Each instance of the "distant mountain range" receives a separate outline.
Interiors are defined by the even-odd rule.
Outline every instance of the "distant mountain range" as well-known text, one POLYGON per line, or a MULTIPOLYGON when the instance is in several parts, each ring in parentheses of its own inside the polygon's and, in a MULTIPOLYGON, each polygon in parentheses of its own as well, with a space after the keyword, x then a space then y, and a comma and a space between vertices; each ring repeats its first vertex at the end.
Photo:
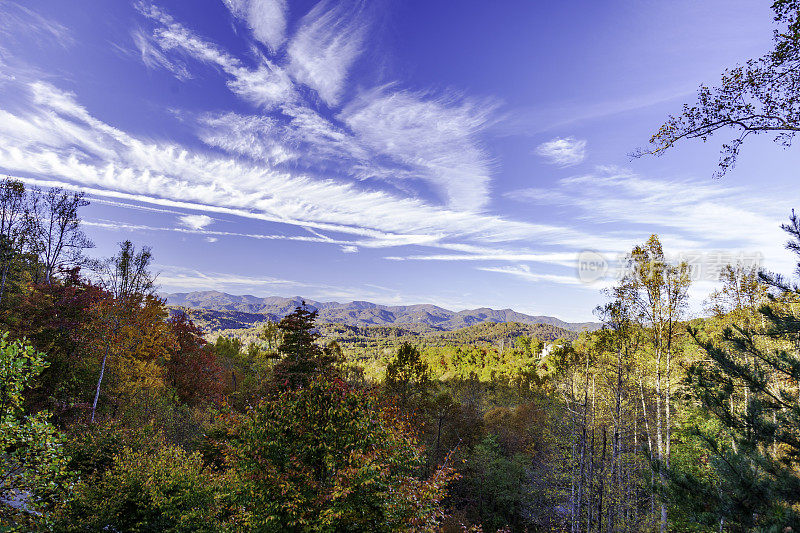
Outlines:
POLYGON ((405 306, 386 306, 364 301, 355 301, 347 303, 323 302, 297 297, 259 297, 248 295, 234 295, 216 291, 198 291, 186 293, 175 293, 163 295, 170 306, 209 310, 221 320, 239 322, 245 325, 269 320, 276 321, 290 313, 305 300, 306 305, 318 309, 318 321, 322 323, 335 323, 361 327, 380 326, 411 326, 415 324, 422 324, 437 330, 450 331, 484 322, 513 322, 525 324, 545 324, 576 332, 598 329, 601 324, 593 322, 571 323, 549 316, 531 316, 508 309, 498 310, 487 308, 480 308, 471 310, 453 311, 429 304, 420 304, 405 306))

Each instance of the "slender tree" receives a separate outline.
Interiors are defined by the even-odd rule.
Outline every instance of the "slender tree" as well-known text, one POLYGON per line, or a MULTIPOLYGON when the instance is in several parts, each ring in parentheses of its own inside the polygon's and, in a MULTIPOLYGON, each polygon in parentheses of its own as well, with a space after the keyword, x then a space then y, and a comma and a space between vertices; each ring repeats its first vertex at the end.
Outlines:
POLYGON ((6 178, 0 182, 0 303, 2 303, 9 274, 15 260, 22 250, 25 239, 26 231, 25 217, 28 206, 25 188, 22 182, 6 178))
POLYGON ((155 296, 155 279, 149 269, 152 257, 150 247, 143 247, 139 252, 130 241, 125 241, 120 244, 120 249, 117 254, 101 264, 101 285, 106 289, 108 296, 101 308, 101 320, 105 327, 106 334, 103 340, 103 357, 92 406, 91 421, 94 422, 99 397, 107 363, 110 355, 121 347, 118 338, 126 322, 130 322, 134 312, 146 298, 155 296))
MULTIPOLYGON (((674 266, 667 262, 661 243, 656 235, 652 235, 645 245, 634 247, 629 260, 630 272, 624 282, 639 320, 650 332, 652 348, 655 354, 655 374, 654 378, 655 396, 655 452, 659 487, 664 487, 666 480, 666 470, 670 467, 672 420, 672 379, 673 349, 678 325, 685 310, 690 282, 688 265, 684 262, 674 266)), ((668 522, 666 501, 662 501, 660 511, 660 529, 662 533, 666 530, 668 522)), ((645 420, 647 410, 642 397, 645 420)))

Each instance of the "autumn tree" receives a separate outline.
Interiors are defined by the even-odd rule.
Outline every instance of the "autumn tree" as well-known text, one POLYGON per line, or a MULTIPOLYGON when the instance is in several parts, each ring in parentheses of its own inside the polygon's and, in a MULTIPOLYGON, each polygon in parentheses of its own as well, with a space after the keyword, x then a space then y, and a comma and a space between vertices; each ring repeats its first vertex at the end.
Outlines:
POLYGON ((374 394, 352 388, 340 379, 318 374, 306 377, 302 387, 288 388, 263 400, 250 414, 234 441, 231 456, 235 488, 234 505, 242 510, 237 521, 237 528, 262 531, 434 531, 442 513, 440 505, 451 471, 446 467, 438 469, 428 478, 419 477, 425 458, 410 432, 391 410, 383 408, 374 394))
POLYGON ((217 363, 214 351, 209 347, 203 336, 203 332, 182 312, 169 319, 168 323, 175 340, 168 360, 166 364, 166 379, 180 401, 192 405, 217 402, 221 399, 222 379, 222 370, 217 363))
POLYGON ((734 166, 742 145, 749 136, 764 134, 773 135, 776 142, 788 148, 800 127, 800 0, 775 0, 772 5, 776 27, 773 37, 774 49, 766 55, 725 71, 718 86, 710 87, 704 85, 700 87, 697 102, 693 105, 685 105, 681 114, 669 118, 650 139, 650 148, 635 151, 634 156, 649 154, 660 155, 684 139, 700 139, 704 141, 723 131, 732 131, 732 137, 723 144, 717 175, 721 175, 734 166))
POLYGON ((95 308, 97 320, 89 326, 97 328, 96 337, 99 350, 102 354, 100 369, 91 410, 91 420, 94 421, 103 381, 109 359, 113 356, 118 359, 116 366, 119 373, 128 372, 129 384, 158 385, 161 379, 160 371, 168 356, 168 346, 165 339, 169 334, 165 321, 167 314, 161 301, 156 297, 154 279, 149 269, 152 257, 150 249, 146 247, 137 252, 135 246, 129 241, 123 241, 117 254, 103 263, 101 269, 101 286, 106 290, 106 295, 95 308))
POLYGON ((93 387, 93 381, 96 377, 94 360, 88 356, 97 340, 93 325, 96 316, 94 311, 104 297, 102 289, 84 280, 73 270, 56 283, 31 285, 25 292, 16 297, 14 316, 9 316, 4 326, 14 339, 27 339, 37 350, 47 353, 48 365, 37 378, 34 385, 27 395, 28 408, 35 410, 44 409, 50 410, 58 424, 71 417, 86 405, 87 394, 93 387))
POLYGON ((122 302, 143 295, 153 295, 155 291, 155 278, 150 270, 152 259, 152 250, 148 247, 144 247, 137 252, 135 245, 131 241, 127 240, 120 243, 118 253, 102 262, 98 268, 101 286, 115 299, 122 302))
POLYGON ((26 231, 28 235, 28 245, 31 251, 38 259, 43 271, 43 279, 45 283, 52 284, 55 275, 71 268, 85 264, 87 260, 82 251, 95 246, 81 228, 79 210, 89 204, 83 192, 70 193, 60 188, 50 188, 46 192, 34 187, 31 192, 26 215, 26 231))

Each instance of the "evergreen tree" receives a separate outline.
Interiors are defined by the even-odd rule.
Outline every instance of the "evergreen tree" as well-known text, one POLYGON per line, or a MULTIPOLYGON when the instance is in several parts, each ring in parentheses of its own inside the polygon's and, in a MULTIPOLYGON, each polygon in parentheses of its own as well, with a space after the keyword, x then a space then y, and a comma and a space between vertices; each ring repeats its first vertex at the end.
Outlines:
POLYGON ((307 384, 310 377, 331 370, 335 359, 327 350, 322 348, 317 342, 320 335, 315 326, 315 322, 317 315, 317 309, 308 310, 304 301, 295 311, 283 318, 278 325, 282 340, 281 344, 278 348, 278 352, 281 357, 275 368, 275 378, 278 383, 282 383, 294 388, 307 384))
MULTIPOLYGON (((797 430, 800 425, 800 318, 795 309, 800 300, 800 288, 785 281, 782 277, 762 273, 761 277, 772 289, 768 303, 757 310, 761 320, 735 321, 724 330, 719 341, 712 340, 708 334, 692 327, 690 332, 712 362, 701 361, 688 368, 686 380, 699 404, 710 416, 713 423, 696 424, 691 431, 705 445, 714 473, 711 479, 701 479, 687 472, 672 472, 671 481, 672 496, 680 503, 702 500, 705 508, 697 512, 698 518, 732 531, 800 531, 800 441, 797 430)), ((800 255, 800 222, 794 212, 790 223, 782 227, 793 237, 787 247, 800 255)))

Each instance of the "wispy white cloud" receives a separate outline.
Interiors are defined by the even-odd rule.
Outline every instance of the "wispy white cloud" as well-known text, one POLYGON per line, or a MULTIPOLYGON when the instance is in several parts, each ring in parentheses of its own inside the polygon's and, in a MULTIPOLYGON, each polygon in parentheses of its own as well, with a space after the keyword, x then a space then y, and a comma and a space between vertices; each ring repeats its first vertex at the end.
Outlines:
POLYGON ((193 153, 175 144, 159 144, 139 139, 97 120, 75 101, 75 97, 47 84, 38 83, 31 86, 35 108, 24 116, 0 111, 0 137, 5 141, 0 148, 0 167, 19 174, 59 176, 61 180, 78 184, 96 194, 115 194, 118 199, 140 201, 210 213, 224 213, 353 234, 378 241, 386 245, 433 244, 455 236, 492 241, 528 238, 553 229, 504 219, 500 217, 443 209, 414 198, 402 198, 379 191, 363 191, 350 184, 308 177, 223 157, 193 153), (387 215, 379 218, 369 215, 377 210, 387 215))
MULTIPOLYGON (((570 209, 577 223, 604 229, 605 234, 623 228, 627 235, 640 235, 639 241, 649 233, 658 233, 666 246, 676 251, 723 249, 734 251, 760 252, 784 266, 789 256, 780 249, 784 239, 779 226, 792 208, 792 199, 769 194, 754 194, 749 190, 704 179, 696 180, 645 177, 618 167, 598 167, 594 172, 562 179, 551 188, 530 188, 507 193, 508 198, 570 209)), ((616 248, 617 253, 628 250, 616 248)))
POLYGON ((35 37, 34 42, 44 40, 62 47, 71 46, 75 41, 73 36, 67 27, 16 2, 8 1, 0 1, 0 58, 5 55, 10 55, 7 48, 24 42, 27 37, 35 37))
POLYGON ((366 4, 361 1, 320 2, 300 21, 298 29, 288 42, 285 62, 275 53, 286 39, 286 2, 282 0, 226 0, 226 4, 235 16, 247 22, 256 39, 266 44, 272 55, 268 58, 255 50, 255 66, 249 67, 240 59, 228 53, 175 20, 172 16, 153 4, 137 3, 138 10, 156 25, 151 38, 164 52, 179 51, 203 62, 217 66, 231 78, 228 82, 230 89, 246 100, 268 109, 278 104, 296 100, 295 84, 304 85, 316 91, 320 98, 329 105, 338 104, 345 86, 348 72, 361 51, 369 24, 366 4))
POLYGON ((162 68, 171 72, 179 80, 184 81, 192 78, 185 64, 179 60, 171 60, 156 46, 152 42, 139 28, 131 33, 131 37, 143 63, 150 69, 162 68))
POLYGON ((599 223, 623 223, 662 229, 685 237, 687 244, 691 242, 702 247, 712 243, 750 246, 768 242, 781 232, 775 221, 784 219, 791 202, 777 197, 759 196, 741 188, 707 180, 669 179, 657 179, 638 175, 626 169, 614 167, 598 167, 594 172, 561 179, 551 188, 529 188, 508 193, 507 197, 525 201, 578 208, 574 215, 581 220, 599 223))
POLYGON ((117 221, 99 220, 86 220, 82 222, 85 226, 112 231, 122 231, 129 232, 133 231, 150 232, 170 232, 203 236, 210 242, 216 242, 221 237, 231 237, 273 241, 293 241, 311 243, 333 244, 343 246, 350 246, 349 241, 332 239, 321 236, 290 235, 282 234, 265 234, 209 230, 201 228, 171 227, 126 223, 117 221))
POLYGON ((154 207, 145 205, 134 204, 90 196, 87 198, 94 204, 99 204, 133 210, 159 213, 174 214, 180 215, 184 214, 181 211, 154 207))
POLYGON ((274 165, 294 160, 298 157, 298 153, 292 148, 287 138, 287 131, 284 125, 272 118, 265 116, 245 116, 234 113, 225 113, 214 115, 205 115, 200 118, 200 129, 198 133, 201 140, 208 145, 219 148, 227 152, 242 155, 252 159, 274 165))
POLYGON ((577 139, 571 136, 563 138, 556 138, 541 144, 536 148, 535 152, 544 158, 550 163, 563 167, 573 166, 584 161, 586 157, 586 141, 577 139))
POLYGON ((479 138, 492 119, 493 103, 467 101, 453 97, 437 98, 409 92, 382 88, 364 94, 346 107, 340 115, 343 125, 337 125, 310 108, 299 105, 285 105, 281 107, 283 117, 289 117, 288 121, 269 116, 243 115, 232 113, 201 116, 199 136, 208 145, 273 165, 288 163, 314 171, 319 168, 362 180, 372 179, 389 183, 406 193, 409 180, 425 181, 439 191, 444 203, 455 209, 480 210, 489 200, 492 161, 481 146, 479 138))
MULTIPOLYGON (((506 193, 512 199, 536 203, 554 209, 569 210, 572 227, 559 229, 541 242, 553 251, 509 249, 468 244, 449 245, 451 253, 435 253, 388 256, 392 260, 475 262, 480 270, 502 273, 533 281, 574 284, 579 282, 575 273, 580 250, 598 250, 609 262, 609 268, 615 272, 619 265, 616 260, 652 233, 658 233, 666 248, 674 255, 696 256, 711 250, 726 250, 720 257, 760 253, 767 259, 767 266, 778 271, 791 270, 790 256, 780 248, 784 239, 778 226, 791 208, 791 199, 754 194, 741 188, 706 180, 656 179, 637 175, 628 170, 614 167, 598 167, 594 172, 558 180, 554 186, 546 188, 532 188, 506 193), (497 261, 518 263, 512 266, 482 265, 497 261), (579 228, 592 228, 595 234, 584 232, 579 228)), ((613 280, 604 278, 603 283, 610 284, 613 280)))
POLYGON ((640 110, 667 102, 674 102, 679 106, 681 101, 696 94, 697 88, 695 81, 688 83, 680 83, 665 87, 661 87, 654 91, 642 93, 633 93, 626 95, 615 95, 609 98, 598 95, 590 101, 573 101, 566 100, 559 103, 550 102, 540 107, 525 109, 518 109, 499 126, 505 134, 533 135, 557 129, 563 129, 569 126, 574 127, 578 124, 611 116, 640 110))
POLYGON ((201 214, 192 214, 188 215, 184 215, 179 218, 180 223, 185 226, 191 229, 199 230, 203 229, 212 223, 214 219, 207 215, 201 214))
POLYGON ((262 56, 256 68, 249 68, 239 59, 226 52, 216 45, 202 38, 175 20, 168 14, 156 6, 139 3, 138 10, 157 25, 152 34, 152 39, 165 52, 178 51, 205 63, 218 67, 229 76, 228 85, 232 92, 255 105, 269 109, 280 103, 291 101, 294 97, 294 86, 286 71, 262 56))
MULTIPOLYGON (((56 184, 72 183, 100 197, 144 202, 170 209, 191 210, 209 217, 217 213, 277 222, 348 236, 335 239, 310 235, 308 241, 360 247, 394 247, 414 244, 448 250, 450 254, 416 254, 395 257, 416 260, 533 262, 566 268, 573 254, 588 248, 621 253, 657 230, 670 247, 687 250, 729 245, 744 246, 783 241, 776 223, 786 217, 782 201, 768 201, 719 184, 652 180, 616 168, 600 169, 592 174, 563 179, 553 188, 516 191, 514 197, 573 209, 575 227, 513 221, 499 217, 441 208, 414 198, 403 198, 383 192, 361 190, 354 185, 277 170, 267 165, 254 165, 231 158, 191 152, 178 145, 144 141, 97 120, 75 101, 75 96, 39 82, 30 87, 33 109, 23 116, 0 110, 0 167, 13 174, 57 176, 56 184), (538 243, 540 250, 510 249, 502 244, 522 240, 538 243), (765 228, 760 235, 751 228, 765 228), (383 217, 369 216, 378 210, 383 217)), ((202 228, 203 236, 223 237, 202 228)))
POLYGON ((304 16, 296 33, 288 44, 289 69, 295 79, 316 90, 322 100, 331 105, 338 103, 343 91, 348 72, 357 58, 362 52, 369 22, 366 3, 361 0, 323 0, 314 6, 308 14, 304 16))
POLYGON ((180 289, 203 290, 239 290, 243 287, 284 291, 288 288, 308 287, 308 284, 295 281, 266 276, 260 277, 255 277, 229 273, 211 272, 205 272, 194 269, 170 265, 157 265, 158 271, 157 281, 162 288, 173 290, 180 289))
MULTIPOLYGON (((457 209, 479 210, 487 203, 491 168, 490 158, 479 145, 478 136, 490 121, 496 106, 491 102, 475 102, 457 98, 453 96, 436 98, 423 94, 383 87, 363 94, 344 109, 340 117, 355 133, 359 141, 372 151, 388 157, 401 167, 406 173, 398 174, 389 169, 389 175, 425 179, 444 191, 449 205, 457 209)), ((374 177, 375 168, 368 163, 363 170, 364 177, 374 177)))
POLYGON ((272 52, 277 51, 284 42, 286 37, 286 25, 287 5, 286 0, 223 0, 231 12, 238 18, 246 22, 253 33, 254 37, 267 46, 272 52))
MULTIPOLYGON (((55 185, 72 182, 96 196, 148 203, 166 208, 192 210, 209 216, 219 213, 293 225, 320 231, 331 231, 350 237, 334 239, 322 236, 281 236, 276 238, 322 242, 347 247, 392 247, 415 245, 446 249, 460 254, 408 258, 414 259, 474 261, 480 260, 535 261, 557 265, 567 262, 566 256, 552 256, 534 251, 496 249, 497 243, 524 240, 579 250, 589 245, 614 250, 621 247, 618 237, 591 235, 563 226, 517 222, 494 216, 444 209, 416 199, 403 198, 376 191, 363 191, 349 184, 310 178, 226 158, 192 153, 177 145, 145 142, 98 121, 76 102, 73 96, 49 86, 34 87, 37 110, 24 117, 0 113, 0 137, 13 140, 0 148, 0 166, 30 175, 53 175, 62 178, 55 185), (12 137, 20 123, 28 126, 21 137, 12 137), (385 216, 370 216, 377 211, 385 216)), ((201 229, 202 236, 220 238, 231 234, 201 229)))
MULTIPOLYGON (((539 273, 532 271, 528 265, 522 264, 513 266, 497 266, 477 267, 477 270, 506 274, 528 281, 537 283, 542 282, 571 285, 583 285, 576 275, 571 276, 567 275, 539 273)), ((591 290, 597 290, 597 286, 592 286, 591 290)))
POLYGON ((51 77, 55 74, 52 69, 43 69, 27 60, 33 54, 44 56, 61 53, 75 44, 75 36, 71 30, 46 14, 40 13, 24 5, 31 2, 19 2, 11 0, 0 0, 0 87, 3 103, 13 101, 14 83, 24 79, 28 81, 44 77, 51 77))
POLYGON ((577 255, 573 252, 560 252, 546 253, 524 252, 513 252, 501 250, 493 250, 488 252, 463 254, 434 254, 399 256, 389 256, 385 259, 399 261, 439 261, 446 262, 505 261, 518 262, 522 261, 547 263, 573 266, 577 255))
MULTIPOLYGON (((367 3, 349 0, 345 2, 320 1, 301 21, 295 34, 289 37, 286 54, 267 57, 256 51, 255 66, 250 66, 176 21, 158 7, 140 5, 139 10, 155 24, 152 39, 163 51, 167 60, 176 52, 218 67, 229 77, 227 84, 233 93, 261 108, 266 114, 249 116, 229 112, 199 116, 199 136, 207 145, 272 165, 288 164, 299 165, 313 173, 321 168, 350 178, 380 180, 407 194, 415 194, 408 180, 421 180, 433 186, 448 205, 454 209, 478 211, 488 203, 492 161, 481 145, 480 137, 495 118, 497 104, 492 101, 471 99, 451 93, 436 94, 398 89, 393 84, 362 91, 333 114, 321 115, 314 101, 307 101, 308 88, 314 89, 328 106, 338 107, 348 70, 360 52, 371 18, 367 3)), ((241 0, 227 3, 236 16, 248 18, 255 4, 241 0)))

